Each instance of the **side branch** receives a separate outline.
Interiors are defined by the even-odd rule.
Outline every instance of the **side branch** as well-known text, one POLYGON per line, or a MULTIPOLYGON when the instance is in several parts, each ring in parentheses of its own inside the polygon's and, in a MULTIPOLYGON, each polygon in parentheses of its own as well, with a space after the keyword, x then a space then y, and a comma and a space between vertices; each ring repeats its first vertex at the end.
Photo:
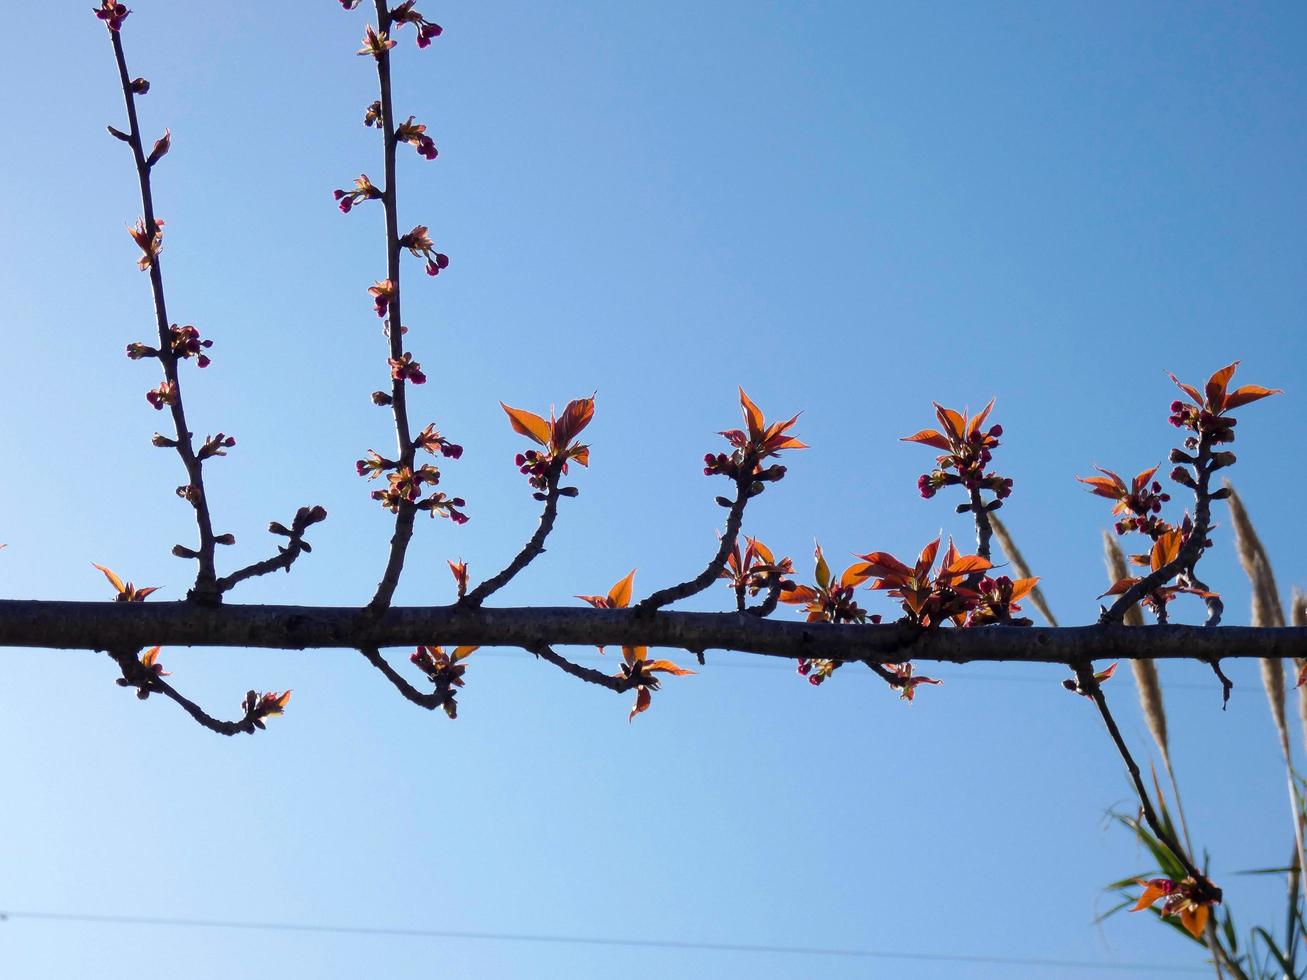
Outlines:
POLYGON ((316 607, 233 604, 211 609, 190 603, 118 603, 0 600, 0 646, 52 649, 134 649, 158 644, 276 649, 398 647, 438 643, 535 648, 542 644, 640 646, 698 650, 717 649, 790 659, 867 660, 881 664, 914 661, 1037 663, 1067 664, 1105 658, 1126 660, 1244 658, 1307 658, 1307 627, 1088 626, 1055 628, 994 626, 926 631, 908 624, 848 625, 778 621, 739 613, 659 612, 647 615, 636 609, 598 609, 569 607, 465 608, 456 606, 394 607, 375 617, 356 607, 316 607))
POLYGON ((639 612, 647 614, 675 602, 692 596, 710 587, 720 576, 737 541, 741 528, 745 507, 750 496, 751 478, 736 478, 736 498, 732 503, 717 553, 702 572, 694 578, 656 592, 639 602, 635 608, 639 612))
POLYGON ((629 690, 633 686, 627 678, 609 675, 597 670, 580 665, 568 660, 556 652, 547 644, 540 644, 526 648, 532 654, 551 663, 570 675, 619 693, 629 690))
POLYGON ((561 474, 556 466, 549 476, 545 502, 537 529, 522 549, 503 570, 483 582, 465 596, 461 604, 470 608, 480 607, 485 600, 506 585, 533 560, 545 551, 544 542, 552 531, 556 520, 560 490, 558 485, 561 474))
MULTIPOLYGON (((203 462, 196 453, 184 410, 176 355, 173 350, 173 339, 167 311, 159 255, 147 250, 144 268, 148 269, 155 312, 159 347, 157 353, 170 394, 169 407, 174 424, 176 440, 173 444, 187 472, 186 497, 195 509, 199 540, 198 552, 186 552, 197 559, 199 565, 192 596, 200 601, 217 602, 221 594, 216 591, 215 551, 216 541, 203 480, 203 462)), ((145 153, 135 103, 135 90, 127 67, 120 32, 110 29, 109 34, 118 70, 129 126, 127 141, 131 148, 137 173, 143 213, 141 231, 147 243, 157 238, 160 224, 155 215, 151 188, 151 170, 154 160, 145 153)))

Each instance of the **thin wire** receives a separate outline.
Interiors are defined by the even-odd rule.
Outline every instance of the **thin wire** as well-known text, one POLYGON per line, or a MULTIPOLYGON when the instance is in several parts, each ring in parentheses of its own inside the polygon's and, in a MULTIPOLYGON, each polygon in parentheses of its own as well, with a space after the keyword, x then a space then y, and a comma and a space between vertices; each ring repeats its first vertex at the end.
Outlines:
MULTIPOLYGON (((1007 675, 992 673, 947 670, 942 672, 931 670, 931 675, 944 679, 993 683, 1025 683, 1058 686, 1060 681, 1054 676, 1038 677, 1027 675, 1007 675)), ((740 670, 761 670, 794 672, 795 668, 792 663, 780 663, 767 658, 757 662, 752 662, 714 657, 709 660, 709 666, 714 669, 721 668, 740 670)), ((1166 691, 1183 690, 1206 692, 1219 691, 1219 685, 1178 682, 1167 682, 1166 691)), ((522 655, 505 649, 484 649, 478 652, 478 657, 487 655, 495 659, 520 660, 522 655)), ((571 658, 577 661, 599 665, 615 662, 612 658, 591 655, 571 658)))
POLYGON ((1028 957, 952 954, 861 948, 783 946, 540 934, 269 922, 29 911, 0 910, 0 923, 21 919, 113 925, 130 925, 383 936, 651 948, 656 949, 908 960, 1117 971, 1125 970, 1176 973, 1207 972, 1201 968, 1158 963, 1124 962, 1115 963, 1028 957))

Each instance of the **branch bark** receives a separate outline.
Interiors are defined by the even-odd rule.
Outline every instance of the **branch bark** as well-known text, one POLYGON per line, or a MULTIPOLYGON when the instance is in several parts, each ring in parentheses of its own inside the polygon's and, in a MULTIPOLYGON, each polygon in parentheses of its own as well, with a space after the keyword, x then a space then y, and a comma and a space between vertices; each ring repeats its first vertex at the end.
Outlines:
POLYGON ((214 608, 188 603, 118 603, 0 600, 0 646, 52 649, 100 649, 179 645, 273 649, 400 647, 434 643, 538 648, 543 644, 642 646, 699 650, 718 649, 789 659, 814 658, 882 663, 921 661, 1079 664, 1092 659, 1122 659, 1307 658, 1307 626, 1279 628, 1168 626, 1128 627, 1110 625, 1052 628, 991 626, 977 629, 946 629, 924 632, 908 624, 846 625, 778 621, 740 613, 710 613, 561 607, 465 608, 456 606, 393 607, 377 616, 362 608, 229 604, 214 608))

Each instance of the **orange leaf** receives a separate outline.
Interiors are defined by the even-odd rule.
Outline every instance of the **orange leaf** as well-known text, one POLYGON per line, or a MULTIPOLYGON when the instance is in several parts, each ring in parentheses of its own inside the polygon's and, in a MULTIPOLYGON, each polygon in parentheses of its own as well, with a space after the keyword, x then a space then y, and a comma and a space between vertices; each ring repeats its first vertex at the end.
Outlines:
POLYGON ((1137 882, 1146 888, 1131 911, 1136 912, 1147 908, 1159 899, 1167 896, 1172 889, 1172 883, 1167 879, 1153 879, 1147 882, 1141 881, 1137 882))
POLYGON ((1208 402, 1216 411, 1220 411, 1224 405, 1226 390, 1229 382, 1236 370, 1240 362, 1236 361, 1213 373, 1205 385, 1205 393, 1208 402))
POLYGON ((1188 932, 1196 939, 1200 938, 1206 925, 1209 913, 1209 907, 1205 904, 1191 905, 1181 910, 1179 914, 1181 923, 1188 932))
POLYGON ((969 436, 978 432, 981 426, 990 413, 995 403, 995 399, 992 398, 982 411, 970 420, 967 431, 969 436))
POLYGON ((933 429, 924 429, 908 437, 903 437, 899 440, 925 444, 941 450, 950 450, 950 443, 944 435, 933 429))
POLYGON ((102 572, 118 594, 125 593, 126 588, 123 582, 114 572, 107 568, 98 564, 92 563, 94 567, 102 572))
POLYGON ((678 676, 693 675, 695 671, 683 668, 671 661, 670 660, 658 660, 646 662, 645 669, 648 672, 663 672, 678 676))
POLYGON ((471 646, 460 646, 456 648, 450 656, 450 660, 454 662, 458 661, 467 657, 479 648, 477 645, 471 646))
POLYGON ((1104 593, 1097 597, 1102 598, 1109 595, 1119 595, 1124 593, 1141 580, 1140 578, 1127 577, 1119 580, 1104 593))
POLYGON ((1271 395, 1283 393, 1282 389, 1271 389, 1258 385, 1245 385, 1228 394, 1225 400, 1224 409, 1230 410, 1271 395))
POLYGON ((645 711, 649 708, 651 701, 651 692, 645 687, 642 686, 638 688, 636 701, 628 716, 628 722, 632 721, 636 715, 645 711))
POLYGON ((802 585, 797 585, 795 588, 787 592, 783 591, 780 595, 781 601, 790 604, 805 604, 817 600, 818 596, 818 592, 810 586, 802 585))
POLYGON ((552 447, 556 452, 564 449, 592 420, 594 412, 594 397, 570 401, 560 418, 555 421, 552 432, 552 447))
POLYGON ((1181 531, 1173 529, 1164 533, 1155 541, 1151 551, 1151 557, 1150 562, 1152 571, 1157 571, 1173 561, 1180 553, 1183 535, 1181 531))
POLYGON ((1010 601, 1015 602, 1019 601, 1030 593, 1039 581, 1039 577, 1030 577, 1017 579, 1013 581, 1012 593, 1010 601))
POLYGON ((824 590, 828 588, 830 583, 830 571, 829 566, 825 559, 819 544, 815 547, 816 568, 815 572, 816 582, 820 589, 824 590))
POLYGON ((1117 669, 1118 663, 1114 661, 1110 666, 1101 671, 1097 672, 1093 675, 1095 681, 1101 684, 1111 679, 1117 669))
POLYGON ((747 426, 748 426, 751 438, 758 438, 763 434, 764 422, 763 413, 749 398, 741 386, 739 389, 740 400, 747 426))
POLYGON ((608 595, 608 600, 611 608, 624 608, 629 605, 633 590, 633 579, 637 570, 633 569, 628 575, 613 586, 608 595))
POLYGON ((963 441, 966 423, 964 417, 959 413, 935 403, 936 415, 947 436, 957 441, 963 441))
POLYGON ((964 575, 980 571, 985 571, 993 568, 992 563, 976 554, 957 557, 945 565, 942 571, 950 575, 964 575))
POLYGON ((550 439, 551 431, 549 423, 539 416, 524 410, 512 408, 500 401, 501 406, 509 417, 510 423, 515 431, 530 438, 541 445, 547 445, 550 439))
POLYGON ((1175 375, 1168 372, 1170 378, 1199 408, 1203 407, 1204 403, 1203 398, 1195 388, 1180 381, 1175 375))

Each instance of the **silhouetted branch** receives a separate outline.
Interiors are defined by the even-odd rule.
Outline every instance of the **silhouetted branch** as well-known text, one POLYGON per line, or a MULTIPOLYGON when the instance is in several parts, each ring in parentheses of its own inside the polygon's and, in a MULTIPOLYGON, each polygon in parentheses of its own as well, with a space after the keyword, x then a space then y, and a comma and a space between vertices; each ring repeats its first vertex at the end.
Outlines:
POLYGON ((558 500, 561 495, 558 484, 561 477, 561 460, 552 467, 548 476, 544 507, 536 531, 520 551, 505 568, 470 591, 461 602, 465 607, 478 608, 486 599, 506 585, 533 560, 545 551, 544 543, 553 529, 556 520, 558 500))
MULTIPOLYGON (((641 613, 647 614, 675 602, 692 596, 706 589, 719 578, 737 541, 742 524, 745 507, 750 496, 752 477, 737 477, 734 481, 736 485, 736 496, 730 507, 724 532, 720 539, 718 551, 703 571, 694 578, 656 592, 639 602, 634 608, 641 613)), ((751 467, 746 467, 746 471, 751 471, 751 467)))
POLYGON ((211 609, 188 603, 142 603, 0 600, 0 646, 46 649, 133 649, 157 644, 276 649, 390 647, 438 643, 531 648, 541 645, 640 646, 701 650, 722 649, 773 657, 897 663, 907 659, 956 662, 1069 663, 1100 659, 1307 658, 1307 626, 1279 628, 1168 626, 1128 627, 1101 625, 1062 628, 987 626, 982 628, 922 630, 910 624, 830 624, 784 621, 739 614, 580 608, 573 607, 463 608, 458 606, 394 607, 377 617, 358 607, 317 607, 233 604, 211 609))
POLYGON ((167 135, 148 156, 144 150, 135 103, 137 88, 129 76, 120 31, 110 28, 108 32, 117 65, 129 126, 125 140, 131 148, 137 173, 143 214, 138 242, 143 249, 142 268, 148 270, 155 312, 159 347, 153 354, 159 361, 163 370, 166 395, 158 404, 168 406, 174 423, 175 439, 161 442, 175 448, 186 470, 188 482, 184 496, 194 507, 200 540, 198 552, 181 548, 181 553, 195 557, 199 566, 191 597, 199 601, 216 602, 221 597, 216 587, 215 554, 216 541, 203 480, 203 462, 196 454, 185 414, 172 330, 167 311, 157 243, 161 225, 154 212, 151 183, 151 169, 171 143, 167 135))

